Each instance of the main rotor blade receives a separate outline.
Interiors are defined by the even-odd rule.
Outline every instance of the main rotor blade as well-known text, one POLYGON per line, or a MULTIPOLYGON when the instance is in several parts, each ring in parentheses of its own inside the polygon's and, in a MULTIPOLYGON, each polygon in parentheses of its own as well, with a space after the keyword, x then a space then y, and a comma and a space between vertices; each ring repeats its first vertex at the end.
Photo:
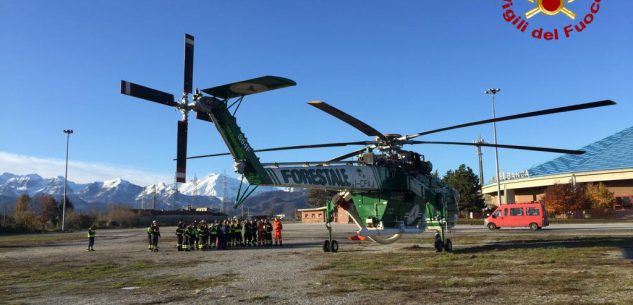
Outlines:
POLYGON ((174 95, 160 91, 140 85, 122 80, 121 83, 121 94, 123 94, 151 101, 169 106, 175 107, 179 105, 174 101, 174 95))
POLYGON ((364 148, 348 153, 326 161, 326 163, 333 162, 335 162, 343 160, 357 155, 365 151, 366 149, 367 148, 364 148))
POLYGON ((307 103, 343 121, 364 133, 369 136, 375 136, 380 138, 386 141, 387 139, 384 134, 378 131, 369 125, 342 111, 322 101, 311 101, 307 103))
MULTIPOLYGON (((289 146, 254 150, 254 152, 266 152, 273 151, 290 150, 303 149, 314 148, 337 147, 353 145, 371 145, 376 143, 373 141, 360 141, 356 142, 351 142, 331 143, 319 144, 307 145, 289 146)), ((230 155, 230 153, 218 153, 216 154, 211 154, 195 156, 188 157, 185 159, 193 159, 210 157, 230 155)))
POLYGON ((193 71, 193 66, 194 44, 194 36, 187 34, 185 34, 185 56, 184 61, 185 59, 184 70, 184 93, 187 94, 192 93, 193 71))
POLYGON ((296 85, 296 82, 286 78, 274 76, 264 76, 256 78, 232 83, 204 89, 202 91, 217 98, 226 99, 245 96, 258 93, 279 89, 296 85))
POLYGON ((186 168, 187 142, 188 124, 187 119, 183 121, 178 121, 177 147, 177 159, 176 182, 186 183, 186 168))
POLYGON ((501 117, 462 124, 438 129, 413 134, 402 137, 401 140, 407 140, 424 135, 426 135, 443 131, 467 127, 484 124, 503 121, 551 114, 565 112, 580 110, 584 109, 615 105, 616 103, 611 100, 605 100, 601 101, 579 104, 568 106, 536 111, 501 117))
POLYGON ((579 150, 571 150, 554 148, 540 147, 527 146, 511 145, 499 144, 481 143, 459 142, 428 141, 407 141, 403 144, 433 144, 456 145, 477 146, 494 147, 512 149, 533 151, 550 152, 558 153, 571 154, 577 155, 586 153, 585 151, 579 150))

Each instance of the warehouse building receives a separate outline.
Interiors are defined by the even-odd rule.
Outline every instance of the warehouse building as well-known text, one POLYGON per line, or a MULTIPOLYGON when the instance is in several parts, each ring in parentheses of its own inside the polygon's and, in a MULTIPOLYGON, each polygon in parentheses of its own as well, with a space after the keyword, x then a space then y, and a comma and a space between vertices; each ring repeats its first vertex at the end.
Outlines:
MULTIPOLYGON (((326 207, 320 207, 316 208, 297 209, 297 215, 303 223, 325 223, 326 217, 326 207)), ((351 220, 347 212, 339 206, 334 209, 333 222, 336 223, 340 223, 344 224, 351 223, 351 220)))

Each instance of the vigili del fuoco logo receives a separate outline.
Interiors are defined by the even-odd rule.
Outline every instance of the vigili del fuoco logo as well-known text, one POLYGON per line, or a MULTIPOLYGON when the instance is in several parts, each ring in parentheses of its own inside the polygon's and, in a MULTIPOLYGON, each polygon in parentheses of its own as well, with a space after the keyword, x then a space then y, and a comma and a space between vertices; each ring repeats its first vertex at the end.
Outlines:
POLYGON ((502 0, 503 18, 507 23, 523 33, 529 33, 533 38, 541 40, 557 40, 570 38, 575 35, 584 31, 593 23, 600 10, 601 0, 594 0, 590 1, 584 0, 502 0), (545 27, 538 25, 544 23, 541 18, 559 18, 564 25, 545 27))

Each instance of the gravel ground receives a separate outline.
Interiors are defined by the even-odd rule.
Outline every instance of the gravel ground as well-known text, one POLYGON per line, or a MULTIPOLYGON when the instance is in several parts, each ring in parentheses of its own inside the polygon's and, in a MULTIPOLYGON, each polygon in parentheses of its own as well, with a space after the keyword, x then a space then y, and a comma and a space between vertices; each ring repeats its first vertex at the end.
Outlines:
MULTIPOLYGON (((136 273, 138 278, 161 279, 185 275, 194 278, 215 278, 225 281, 219 284, 195 289, 173 286, 158 291, 142 286, 132 289, 90 287, 90 282, 112 285, 126 282, 121 275, 107 273, 104 277, 57 280, 53 283, 42 283, 35 281, 17 284, 5 282, 0 284, 0 303, 55 304, 152 304, 159 303, 182 304, 231 304, 244 303, 267 304, 362 304, 378 302, 396 302, 385 290, 373 295, 356 292, 329 294, 324 292, 332 289, 321 282, 328 271, 320 269, 334 253, 323 253, 320 246, 327 235, 323 224, 284 224, 284 247, 234 249, 225 251, 176 252, 174 227, 162 228, 161 251, 156 253, 147 252, 144 229, 97 230, 96 252, 85 252, 86 240, 55 241, 51 243, 37 242, 33 245, 10 245, 0 239, 0 275, 6 276, 24 270, 36 273, 40 270, 43 274, 101 263, 124 264, 142 263, 154 266, 136 273)), ((353 225, 334 225, 335 238, 341 243, 340 252, 383 253, 411 246, 411 242, 382 245, 346 240, 356 231, 353 225)), ((454 234, 459 234, 460 230, 474 236, 496 234, 532 234, 525 230, 503 230, 491 232, 479 227, 459 226, 454 234)), ((555 233, 573 235, 577 227, 570 228, 552 226, 550 230, 543 230, 541 234, 555 233)), ((633 230, 633 224, 626 223, 612 226, 613 234, 627 234, 633 230)), ((416 297, 398 299, 398 304, 417 304, 424 300, 416 297)), ((459 300, 442 300, 448 304, 460 304, 459 300)), ((425 234, 421 235, 430 243, 432 234, 425 234)), ((579 229, 591 232, 591 225, 579 229)), ((439 303, 440 300, 427 300, 423 302, 439 303)), ((604 226, 597 226, 595 230, 604 230, 604 226)), ((421 246, 428 248, 430 244, 421 246)))

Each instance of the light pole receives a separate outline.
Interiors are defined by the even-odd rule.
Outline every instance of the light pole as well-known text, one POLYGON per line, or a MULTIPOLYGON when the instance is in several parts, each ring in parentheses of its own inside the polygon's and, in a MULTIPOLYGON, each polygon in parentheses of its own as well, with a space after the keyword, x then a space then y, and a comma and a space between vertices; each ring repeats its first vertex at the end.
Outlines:
POLYGON ((479 136, 475 141, 474 143, 480 145, 477 145, 477 150, 479 165, 479 172, 480 186, 483 186, 485 182, 484 181, 483 170, 482 153, 481 148, 481 144, 485 144, 485 142, 481 136, 479 136))
POLYGON ((64 187, 63 207, 62 208, 62 226, 61 231, 64 232, 65 228, 65 210, 66 206, 67 190, 67 184, 68 162, 69 140, 70 135, 73 133, 73 129, 66 129, 62 131, 67 135, 66 155, 64 187))
MULTIPOLYGON (((498 197, 498 205, 501 206, 502 202, 501 198, 500 185, 499 159, 498 158, 498 149, 495 145, 496 174, 497 191, 498 197)), ((492 105, 493 119, 497 118, 496 117, 495 108, 495 95, 502 90, 499 88, 492 88, 485 91, 485 95, 486 94, 492 95, 492 105)), ((497 145, 497 141, 496 122, 493 121, 494 139, 494 144, 497 145)))

